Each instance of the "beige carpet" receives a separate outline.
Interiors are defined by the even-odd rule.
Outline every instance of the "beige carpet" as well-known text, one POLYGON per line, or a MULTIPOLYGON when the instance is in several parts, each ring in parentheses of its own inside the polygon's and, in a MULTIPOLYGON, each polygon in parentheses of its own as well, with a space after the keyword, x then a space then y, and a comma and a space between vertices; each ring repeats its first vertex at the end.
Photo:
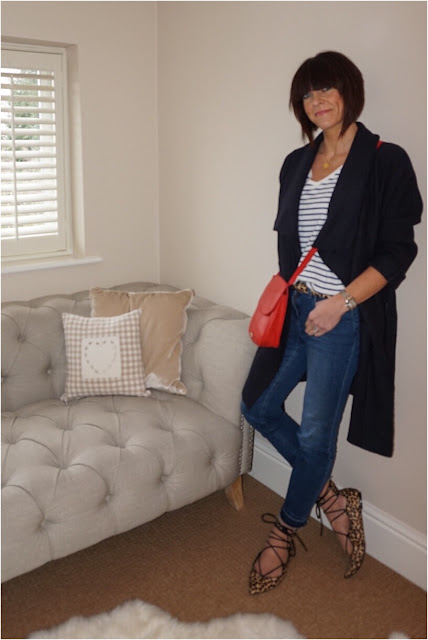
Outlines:
POLYGON ((350 580, 344 580, 345 558, 333 534, 327 529, 320 538, 318 524, 312 520, 301 534, 310 551, 306 553, 299 545, 297 555, 290 564, 288 575, 277 590, 255 597, 248 595, 248 574, 254 557, 265 540, 269 528, 260 521, 260 514, 265 511, 277 512, 281 504, 281 498, 248 476, 245 480, 246 507, 239 514, 229 506, 222 491, 183 509, 166 514, 157 520, 70 556, 53 562, 2 585, 2 638, 27 638, 32 632, 64 623, 74 616, 91 616, 105 613, 124 603, 137 599, 157 606, 183 622, 203 622, 240 613, 259 613, 272 614, 293 623, 299 633, 308 638, 387 638, 396 630, 412 638, 426 638, 426 593, 369 556, 360 572, 350 580))

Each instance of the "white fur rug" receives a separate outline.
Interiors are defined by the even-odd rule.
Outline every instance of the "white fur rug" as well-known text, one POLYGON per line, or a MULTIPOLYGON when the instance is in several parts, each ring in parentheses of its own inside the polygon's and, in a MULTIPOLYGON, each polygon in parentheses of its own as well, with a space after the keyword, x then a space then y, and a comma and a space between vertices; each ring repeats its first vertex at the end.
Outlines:
POLYGON ((154 639, 191 638, 273 638, 303 638, 291 623, 270 614, 235 614, 229 617, 213 619, 205 623, 188 623, 179 621, 158 607, 141 601, 136 600, 122 604, 110 612, 87 618, 75 617, 63 624, 50 630, 33 633, 29 638, 89 638, 131 639, 136 638, 154 639))
MULTIPOLYGON (((205 623, 188 623, 177 620, 161 609, 153 605, 136 600, 122 604, 110 612, 87 618, 75 617, 53 629, 35 632, 28 638, 54 638, 68 639, 77 638, 88 639, 92 638, 127 639, 137 638, 146 639, 212 638, 217 639, 230 638, 300 639, 305 637, 298 633, 292 623, 270 614, 237 613, 228 617, 213 619, 205 623)), ((390 638, 408 638, 402 634, 392 634, 390 638)))

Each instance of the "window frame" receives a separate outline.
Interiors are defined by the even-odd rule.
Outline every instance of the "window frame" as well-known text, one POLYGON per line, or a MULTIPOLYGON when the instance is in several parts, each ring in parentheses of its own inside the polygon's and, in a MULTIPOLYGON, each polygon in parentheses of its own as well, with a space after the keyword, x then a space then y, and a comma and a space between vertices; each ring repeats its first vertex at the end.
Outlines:
POLYGON ((58 199, 58 233, 51 236, 41 236, 18 239, 2 239, 2 264, 10 264, 56 258, 69 257, 73 255, 73 241, 71 180, 70 116, 68 94, 67 51, 65 47, 30 45, 25 45, 9 42, 2 42, 2 73, 4 68, 21 68, 39 70, 47 67, 55 72, 55 95, 57 104, 55 129, 56 141, 55 149, 56 155, 56 188, 58 199))

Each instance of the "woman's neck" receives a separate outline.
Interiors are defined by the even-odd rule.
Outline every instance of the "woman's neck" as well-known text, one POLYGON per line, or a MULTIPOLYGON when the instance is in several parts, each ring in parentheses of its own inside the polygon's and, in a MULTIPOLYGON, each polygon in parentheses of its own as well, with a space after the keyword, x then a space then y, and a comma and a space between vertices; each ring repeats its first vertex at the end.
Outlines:
POLYGON ((352 123, 342 136, 338 128, 325 130, 323 133, 323 140, 320 146, 320 152, 328 158, 339 155, 346 154, 347 156, 358 129, 357 123, 352 123))
POLYGON ((357 125, 354 122, 341 136, 339 126, 335 128, 324 130, 324 137, 318 149, 312 168, 313 180, 320 180, 345 163, 347 157, 358 129, 357 125))

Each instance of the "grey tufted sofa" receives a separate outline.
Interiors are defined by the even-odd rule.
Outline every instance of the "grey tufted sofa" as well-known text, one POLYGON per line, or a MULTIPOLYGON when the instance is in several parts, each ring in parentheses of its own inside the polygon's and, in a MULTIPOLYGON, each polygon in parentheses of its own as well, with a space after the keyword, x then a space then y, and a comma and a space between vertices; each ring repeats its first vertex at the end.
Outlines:
MULTIPOLYGON (((248 319, 244 314, 196 296, 188 312, 188 325, 183 344, 182 379, 188 390, 187 397, 156 391, 148 398, 117 396, 83 398, 65 404, 60 400, 64 387, 66 367, 61 313, 66 312, 89 316, 88 291, 69 295, 58 295, 2 305, 2 565, 2 582, 29 571, 51 560, 65 556, 111 536, 130 529, 224 488, 229 501, 238 509, 242 504, 240 477, 252 468, 252 430, 240 416, 240 393, 254 353, 254 348, 247 336, 248 319)), ((136 291, 176 290, 172 287, 141 283, 129 283, 115 288, 136 291)))

